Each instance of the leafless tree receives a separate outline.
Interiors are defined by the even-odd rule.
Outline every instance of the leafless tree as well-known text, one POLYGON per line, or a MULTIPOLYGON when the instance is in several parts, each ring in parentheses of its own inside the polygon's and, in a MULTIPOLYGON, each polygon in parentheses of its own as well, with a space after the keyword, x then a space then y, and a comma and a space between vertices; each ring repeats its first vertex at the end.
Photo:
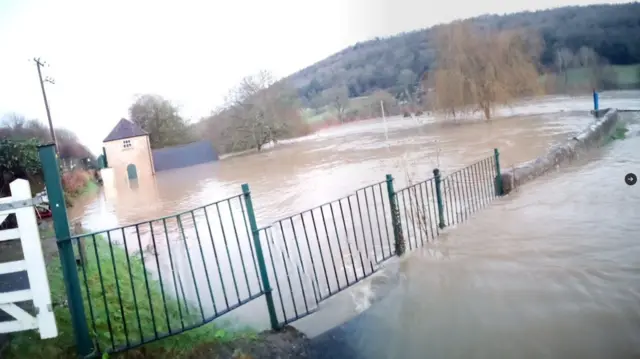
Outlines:
POLYGON ((481 112, 486 119, 490 119, 495 106, 507 105, 520 97, 541 93, 542 89, 538 80, 539 76, 536 64, 542 41, 538 37, 519 31, 505 31, 497 32, 487 29, 475 27, 468 22, 461 22, 441 27, 437 39, 438 49, 437 66, 430 78, 435 89, 432 104, 433 109, 446 115, 456 117, 464 113, 481 112))
POLYGON ((348 109, 349 103, 349 93, 347 87, 344 85, 340 85, 335 87, 324 90, 321 95, 325 103, 333 109, 337 118, 340 122, 344 122, 346 119, 346 114, 348 109))
POLYGON ((593 89, 605 87, 608 87, 611 82, 614 82, 615 78, 615 74, 605 59, 600 56, 597 52, 590 48, 582 46, 574 56, 574 67, 583 69, 588 81, 589 89, 593 89))
POLYGON ((568 84, 568 73, 569 69, 573 66, 575 62, 574 55, 572 51, 566 48, 557 49, 554 56, 554 62, 556 69, 557 73, 563 77, 564 81, 565 88, 568 84))
POLYGON ((275 80, 270 72, 264 70, 242 79, 238 85, 230 91, 226 98, 226 105, 219 109, 207 119, 203 119, 198 126, 204 131, 206 137, 210 138, 219 151, 224 152, 239 151, 254 148, 260 151, 265 145, 300 133, 303 126, 295 94, 284 82, 275 80))

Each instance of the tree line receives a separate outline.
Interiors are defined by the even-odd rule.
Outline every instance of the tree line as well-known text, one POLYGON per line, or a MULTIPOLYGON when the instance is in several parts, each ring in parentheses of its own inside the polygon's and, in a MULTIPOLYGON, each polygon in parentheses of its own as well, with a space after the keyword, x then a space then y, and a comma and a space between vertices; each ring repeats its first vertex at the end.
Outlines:
MULTIPOLYGON (((368 95, 378 90, 385 90, 400 99, 407 99, 406 92, 414 93, 420 90, 420 83, 426 74, 433 70, 437 62, 438 32, 444 25, 439 25, 430 28, 404 33, 386 38, 379 38, 355 44, 288 77, 291 85, 296 89, 303 104, 308 107, 318 107, 319 103, 326 104, 325 93, 339 89, 347 92, 350 98, 368 95)), ((502 16, 489 15, 473 18, 468 21, 479 28, 489 31, 521 30, 527 33, 538 34, 541 41, 539 65, 547 71, 560 71, 564 68, 557 62, 558 52, 565 48, 573 54, 581 53, 581 48, 591 49, 604 61, 612 65, 624 65, 640 63, 640 15, 640 3, 609 5, 574 6, 533 12, 524 12, 502 16)))
MULTIPOLYGON (((155 149, 202 140, 211 141, 220 154, 253 149, 261 150, 265 145, 313 131, 306 118, 326 113, 336 122, 398 114, 418 114, 425 110, 456 118, 469 113, 479 113, 489 120, 496 106, 507 104, 521 97, 553 91, 565 91, 571 86, 570 73, 578 68, 588 87, 610 87, 611 64, 640 63, 640 43, 634 40, 640 37, 640 3, 620 5, 598 5, 582 7, 572 7, 502 16, 484 16, 385 38, 359 43, 284 79, 276 79, 266 70, 247 76, 228 92, 224 103, 207 116, 193 121, 186 120, 174 104, 158 94, 144 94, 137 97, 129 108, 129 118, 150 134, 151 147, 155 149)), ((37 121, 27 120, 20 116, 10 116, 0 125, 0 139, 34 139, 41 142, 48 139, 48 129, 37 121)), ((59 157, 73 159, 93 157, 70 130, 57 129, 59 157)))
POLYGON ((229 92, 224 103, 210 115, 191 123, 180 117, 176 107, 158 95, 143 95, 129 108, 130 118, 151 134, 151 147, 158 148, 202 139, 211 141, 220 153, 224 153, 263 148, 266 144, 307 133, 311 130, 305 119, 320 114, 329 114, 329 119, 339 122, 389 115, 420 113, 426 109, 451 118, 477 112, 489 120, 496 106, 508 104, 521 97, 553 92, 567 92, 579 85, 581 89, 610 88, 616 75, 610 65, 640 62, 640 43, 631 40, 631 34, 640 34, 640 3, 620 5, 598 5, 582 7, 572 7, 502 16, 484 16, 357 44, 284 79, 276 80, 267 70, 248 76, 229 92), (581 82, 577 85, 570 81, 570 73, 578 69, 581 82))
POLYGON ((306 127, 302 118, 297 97, 294 91, 284 81, 276 81, 270 72, 264 70, 245 77, 233 88, 228 93, 223 104, 209 115, 193 122, 188 121, 179 115, 178 107, 158 94, 146 94, 139 96, 129 108, 130 119, 150 134, 150 143, 152 149, 184 144, 198 140, 209 140, 220 154, 254 149, 261 150, 266 144, 305 133, 306 127))
MULTIPOLYGON (((38 145, 52 142, 49 129, 46 125, 36 119, 30 119, 18 114, 5 114, 0 121, 0 196, 10 195, 9 185, 14 179, 21 178, 27 179, 35 185, 34 190, 42 187, 41 168, 37 150, 38 145)), ((58 154, 63 166, 63 170, 78 168, 86 169, 95 166, 95 156, 79 140, 75 133, 65 128, 54 129, 58 154)))

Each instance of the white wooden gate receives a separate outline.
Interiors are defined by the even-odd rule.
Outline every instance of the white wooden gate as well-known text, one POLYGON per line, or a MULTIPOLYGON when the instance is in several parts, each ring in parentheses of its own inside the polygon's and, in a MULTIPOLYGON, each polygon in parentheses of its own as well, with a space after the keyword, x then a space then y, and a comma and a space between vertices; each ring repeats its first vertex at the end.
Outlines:
POLYGON ((19 228, 0 230, 0 242, 19 239, 21 243, 24 259, 10 262, 0 263, 0 275, 26 271, 30 285, 29 289, 0 293, 0 309, 16 320, 0 322, 0 333, 4 333, 37 329, 42 339, 52 338, 58 335, 57 328, 53 311, 50 291, 40 239, 34 206, 35 201, 31 196, 31 190, 28 181, 23 179, 17 179, 10 184, 11 196, 0 198, 0 225, 4 222, 9 214, 14 213, 19 228), (35 317, 15 304, 32 300, 36 315, 35 317))

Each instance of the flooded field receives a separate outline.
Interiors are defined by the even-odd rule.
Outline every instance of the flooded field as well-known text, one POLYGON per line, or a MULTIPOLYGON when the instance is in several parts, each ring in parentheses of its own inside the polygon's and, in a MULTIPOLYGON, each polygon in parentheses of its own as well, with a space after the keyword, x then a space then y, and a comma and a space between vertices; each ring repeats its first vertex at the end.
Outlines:
MULTIPOLYGON (((502 111, 503 116, 488 122, 461 123, 439 122, 431 118, 392 118, 371 120, 340 126, 282 144, 271 150, 256 154, 234 157, 214 163, 158 173, 154 178, 142 178, 133 186, 119 182, 112 188, 106 188, 97 198, 78 203, 69 213, 71 220, 81 222, 84 228, 93 231, 101 231, 123 226, 127 228, 104 232, 132 253, 142 250, 148 270, 158 278, 164 273, 174 274, 174 278, 166 279, 168 291, 205 307, 208 312, 217 311, 213 302, 226 303, 226 308, 232 307, 236 302, 249 299, 260 290, 240 187, 244 183, 249 183, 259 228, 275 221, 352 193, 361 187, 384 181, 386 174, 393 174, 397 189, 412 181, 430 178, 435 167, 445 174, 492 155, 493 148, 500 148, 502 168, 533 158, 542 153, 551 145, 565 140, 586 126, 593 119, 587 112, 592 107, 590 96, 578 98, 549 98, 526 102, 502 111), (199 286, 210 279, 213 283, 205 293, 199 286), (152 220, 184 211, 180 217, 152 220), (232 275, 241 266, 247 269, 236 276, 232 275), (226 198, 230 200, 211 204, 226 198)), ((618 92, 601 95, 601 107, 639 108, 637 92, 618 92)), ((235 312, 242 321, 263 327, 266 322, 266 312, 263 300, 258 300, 235 312)), ((317 332, 329 328, 320 324, 312 330, 317 332)))
MULTIPOLYGON (((112 196, 103 194, 96 199, 82 203, 68 213, 72 220, 80 220, 85 228, 96 230, 134 223, 190 209, 239 193, 241 183, 248 183, 253 193, 259 224, 264 224, 352 192, 356 189, 383 180, 386 173, 394 174, 400 187, 406 182, 406 173, 416 180, 430 177, 433 169, 439 167, 443 173, 466 165, 491 154, 493 148, 500 148, 503 167, 531 159, 541 153, 551 144, 564 140, 581 129, 593 119, 587 114, 592 107, 590 95, 576 98, 560 97, 529 101, 499 112, 506 117, 469 124, 443 123, 427 117, 417 119, 393 117, 387 119, 387 125, 380 119, 357 122, 319 132, 310 136, 290 141, 262 153, 230 158, 219 162, 158 173, 156 177, 135 188, 119 186, 112 196)), ((601 106, 626 108, 638 106, 638 92, 626 91, 601 94, 601 106)))
POLYGON ((512 195, 500 199, 469 221, 413 254, 387 275, 398 280, 391 290, 353 322, 321 338, 319 349, 327 350, 327 357, 373 358, 516 358, 637 358, 640 354, 640 252, 639 233, 640 187, 626 185, 623 178, 627 172, 640 172, 640 137, 633 136, 595 151, 568 168, 538 179, 512 195))

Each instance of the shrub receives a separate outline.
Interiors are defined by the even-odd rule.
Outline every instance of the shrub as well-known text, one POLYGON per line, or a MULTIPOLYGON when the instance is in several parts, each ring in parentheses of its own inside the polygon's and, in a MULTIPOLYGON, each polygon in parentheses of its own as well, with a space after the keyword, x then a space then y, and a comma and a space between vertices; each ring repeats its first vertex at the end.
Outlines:
POLYGON ((89 172, 82 170, 73 170, 73 171, 62 173, 62 181, 63 187, 65 192, 72 196, 75 195, 81 194, 89 182, 93 178, 89 172))

